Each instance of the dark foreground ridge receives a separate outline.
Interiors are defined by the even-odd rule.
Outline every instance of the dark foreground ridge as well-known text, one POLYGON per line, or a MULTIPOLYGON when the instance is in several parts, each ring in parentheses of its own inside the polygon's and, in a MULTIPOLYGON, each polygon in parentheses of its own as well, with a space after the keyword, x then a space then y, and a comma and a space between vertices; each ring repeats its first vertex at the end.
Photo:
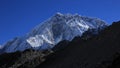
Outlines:
POLYGON ((57 44, 53 49, 53 51, 49 50, 45 51, 41 51, 27 50, 23 52, 19 52, 11 53, 7 54, 7 53, 0 55, 0 68, 10 68, 8 67, 15 68, 120 68, 120 29, 120 22, 115 22, 110 26, 106 28, 99 33, 99 35, 92 35, 89 31, 85 33, 84 34, 82 37, 76 37, 70 42, 65 40, 57 44))
POLYGON ((66 48, 61 50, 62 51, 56 51, 58 52, 54 53, 48 57, 46 61, 38 66, 37 68, 120 68, 120 52, 119 54, 120 50, 120 22, 116 22, 114 23, 110 26, 108 28, 104 28, 106 29, 102 31, 101 32, 98 36, 94 36, 90 38, 89 39, 76 37, 72 42, 70 42, 66 48))
POLYGON ((24 52, 18 52, 20 51, 13 53, 5 53, 1 55, 0 56, 0 68, 34 68, 38 65, 45 61, 45 57, 52 53, 52 51, 49 51, 47 50, 43 52, 44 51, 36 51, 31 49, 27 49, 29 50, 25 50, 24 52))

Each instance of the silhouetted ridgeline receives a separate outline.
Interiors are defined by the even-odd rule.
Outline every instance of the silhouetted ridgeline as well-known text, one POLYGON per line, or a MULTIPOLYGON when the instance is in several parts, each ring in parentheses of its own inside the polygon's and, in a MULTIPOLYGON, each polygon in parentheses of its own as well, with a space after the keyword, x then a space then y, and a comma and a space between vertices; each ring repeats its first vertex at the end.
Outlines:
POLYGON ((120 53, 119 55, 120 47, 120 22, 115 22, 117 23, 114 23, 110 26, 106 28, 104 29, 106 30, 101 31, 99 35, 98 36, 94 36, 88 39, 77 37, 71 41, 65 49, 62 49, 62 50, 52 54, 52 55, 48 57, 46 61, 38 66, 37 68, 120 68, 120 53))
POLYGON ((71 42, 66 40, 62 41, 59 43, 52 49, 54 51, 49 50, 43 51, 28 50, 27 50, 23 52, 19 52, 11 53, 7 54, 7 53, 0 55, 0 68, 10 68, 8 67, 15 68, 120 68, 120 29, 120 22, 116 22, 114 23, 108 27, 101 31, 100 31, 98 35, 92 34, 91 31, 86 31, 88 32, 84 33, 82 37, 75 37, 71 42))

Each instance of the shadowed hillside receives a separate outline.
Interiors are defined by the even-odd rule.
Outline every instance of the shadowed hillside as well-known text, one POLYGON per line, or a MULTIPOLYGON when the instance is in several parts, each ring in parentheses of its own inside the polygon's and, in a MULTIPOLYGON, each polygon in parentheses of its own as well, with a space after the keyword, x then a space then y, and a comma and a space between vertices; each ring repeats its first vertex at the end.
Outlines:
POLYGON ((51 51, 47 51, 47 50, 43 52, 44 51, 37 51, 30 49, 28 50, 23 51, 25 52, 18 52, 20 51, 13 53, 5 53, 1 55, 0 56, 0 68, 10 68, 8 67, 15 68, 33 68, 40 64, 41 63, 45 61, 45 57, 51 53, 51 51))
POLYGON ((38 66, 37 68, 108 68, 106 67, 111 68, 119 68, 120 61, 119 60, 120 57, 119 56, 117 57, 113 57, 116 56, 116 53, 119 53, 120 49, 120 22, 116 22, 114 23, 110 26, 106 28, 104 29, 106 30, 101 31, 99 35, 97 36, 95 36, 88 38, 89 39, 77 37, 72 40, 68 45, 68 46, 61 50, 56 52, 57 53, 54 53, 48 57, 46 61, 38 66))
POLYGON ((0 68, 10 68, 8 67, 15 68, 120 68, 120 29, 120 22, 114 22, 112 25, 99 32, 99 34, 97 35, 90 32, 92 31, 88 31, 84 33, 82 37, 75 37, 71 42, 66 40, 62 41, 59 43, 52 49, 54 51, 49 50, 43 51, 28 50, 27 50, 23 52, 7 53, 3 53, 5 54, 0 55, 0 68))

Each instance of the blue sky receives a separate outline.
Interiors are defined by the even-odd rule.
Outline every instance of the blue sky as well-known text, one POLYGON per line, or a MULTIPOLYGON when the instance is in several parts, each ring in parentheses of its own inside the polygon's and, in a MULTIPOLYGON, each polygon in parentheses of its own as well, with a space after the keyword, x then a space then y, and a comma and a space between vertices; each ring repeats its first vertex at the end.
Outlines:
POLYGON ((28 32, 35 26, 39 24, 39 23, 44 21, 53 15, 57 12, 66 13, 70 13, 74 14, 77 13, 84 16, 96 17, 100 18, 104 20, 110 24, 114 21, 116 21, 120 20, 120 0, 0 0, 0 44, 3 44, 4 42, 17 36, 22 36, 26 34, 28 32))

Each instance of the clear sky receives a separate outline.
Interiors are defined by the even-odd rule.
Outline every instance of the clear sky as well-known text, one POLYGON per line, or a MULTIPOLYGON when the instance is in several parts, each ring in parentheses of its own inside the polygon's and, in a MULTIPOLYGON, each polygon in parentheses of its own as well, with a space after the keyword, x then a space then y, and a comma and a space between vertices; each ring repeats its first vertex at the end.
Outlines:
POLYGON ((84 16, 96 17, 100 18, 104 20, 110 24, 114 21, 116 21, 120 20, 120 0, 0 0, 0 44, 6 43, 4 42, 17 36, 22 36, 28 32, 35 26, 39 24, 39 23, 44 21, 53 15, 57 12, 66 13, 70 13, 74 14, 77 13, 84 16))

